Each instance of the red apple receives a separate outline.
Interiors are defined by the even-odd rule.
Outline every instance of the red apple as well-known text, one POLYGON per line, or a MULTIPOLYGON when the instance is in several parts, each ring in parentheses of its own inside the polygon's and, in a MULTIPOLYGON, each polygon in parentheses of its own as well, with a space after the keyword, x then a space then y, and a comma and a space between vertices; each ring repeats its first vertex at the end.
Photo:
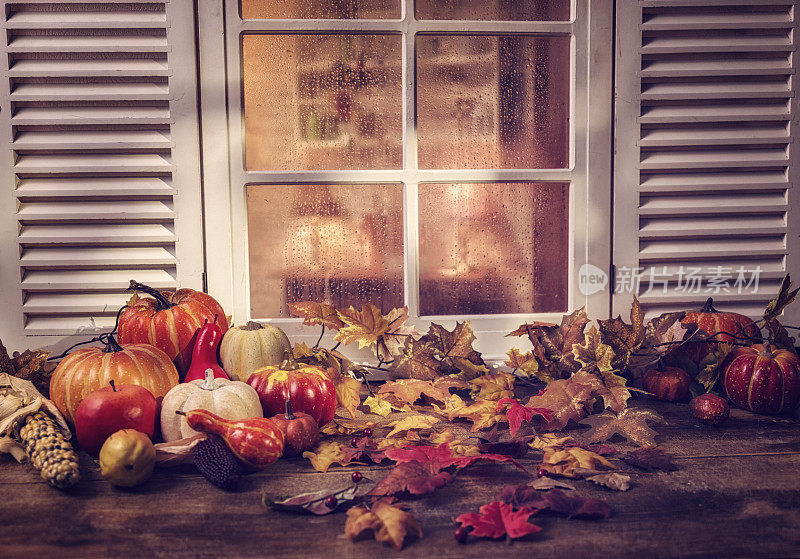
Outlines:
POLYGON ((105 440, 114 433, 123 429, 132 429, 142 432, 152 438, 154 434, 156 413, 158 405, 156 399, 150 391, 138 385, 129 385, 115 386, 112 379, 109 386, 93 392, 83 399, 75 413, 75 429, 78 442, 91 456, 97 456, 105 440))

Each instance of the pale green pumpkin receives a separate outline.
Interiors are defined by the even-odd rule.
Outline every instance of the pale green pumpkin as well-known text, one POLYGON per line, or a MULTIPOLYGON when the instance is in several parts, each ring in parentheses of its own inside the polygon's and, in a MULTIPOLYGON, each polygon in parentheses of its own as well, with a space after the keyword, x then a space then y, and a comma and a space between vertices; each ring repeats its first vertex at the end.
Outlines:
POLYGON ((283 361, 285 351, 291 349, 291 345, 287 336, 280 328, 270 325, 264 325, 250 321, 245 326, 230 328, 224 335, 220 348, 220 359, 222 367, 232 380, 247 381, 252 372, 265 366, 279 364, 283 361))

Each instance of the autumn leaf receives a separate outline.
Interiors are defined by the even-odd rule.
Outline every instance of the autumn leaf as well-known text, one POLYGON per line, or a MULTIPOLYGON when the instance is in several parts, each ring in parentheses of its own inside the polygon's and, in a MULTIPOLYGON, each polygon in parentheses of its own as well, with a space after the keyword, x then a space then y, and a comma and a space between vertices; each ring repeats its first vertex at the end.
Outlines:
POLYGON ((443 471, 436 463, 411 461, 398 464, 392 469, 386 477, 377 484, 368 494, 375 496, 393 495, 398 493, 405 492, 414 495, 421 495, 430 493, 452 481, 453 477, 449 472, 443 471))
POLYGON ((361 382, 351 377, 345 377, 335 386, 338 405, 349 412, 351 418, 356 418, 356 411, 360 404, 360 398, 359 393, 361 386, 361 382))
POLYGON ((393 421, 386 426, 393 428, 386 436, 387 438, 412 430, 430 429, 434 425, 440 421, 440 419, 431 415, 418 414, 414 415, 408 415, 399 420, 393 421))
POLYGON ((512 349, 507 352, 508 358, 504 363, 507 366, 511 368, 516 372, 520 372, 526 377, 535 376, 539 368, 539 364, 536 358, 532 352, 528 352, 523 354, 517 349, 512 349))
POLYGON ((722 365, 727 355, 737 346, 722 342, 718 342, 711 345, 711 352, 705 356, 698 366, 699 370, 695 380, 704 387, 706 392, 710 392, 716 384, 720 375, 722 374, 722 365))
POLYGON ((599 329, 603 343, 612 347, 614 352, 613 369, 621 371, 627 368, 630 355, 641 346, 645 339, 644 312, 638 300, 634 294, 630 314, 631 324, 626 324, 620 316, 606 320, 598 320, 599 329))
POLYGON ((460 515, 455 519, 464 527, 472 527, 471 535, 477 537, 485 537, 494 539, 505 537, 512 539, 517 539, 542 530, 539 526, 529 523, 528 519, 535 511, 524 507, 515 511, 511 505, 502 502, 497 501, 481 506, 478 513, 469 513, 460 515))
POLYGON ((358 485, 353 485, 343 489, 332 491, 326 489, 318 491, 299 494, 291 497, 269 497, 266 493, 262 497, 263 505, 279 510, 285 510, 295 512, 303 512, 318 515, 326 515, 350 506, 359 500, 356 496, 358 489, 358 485), (336 500, 336 505, 332 507, 327 506, 326 501, 330 496, 336 500))
POLYGON ((370 461, 377 464, 386 458, 385 453, 378 447, 373 439, 369 437, 364 436, 353 439, 349 447, 343 447, 342 452, 344 456, 344 463, 349 464, 353 462, 366 462, 370 461))
POLYGON ((674 312, 663 314, 649 321, 645 328, 645 339, 639 348, 632 353, 628 365, 628 369, 635 379, 643 376, 647 370, 657 363, 663 357, 679 350, 684 344, 688 343, 699 336, 696 323, 683 323, 686 312, 674 312))
POLYGON ((599 332, 593 325, 586 334, 582 343, 573 345, 572 350, 576 360, 582 365, 581 370, 585 370, 589 372, 617 372, 620 371, 613 366, 616 356, 614 350, 611 346, 603 343, 599 332))
POLYGON ((367 428, 374 428, 376 423, 363 418, 349 419, 341 418, 337 418, 335 422, 328 423, 320 429, 320 434, 331 435, 351 435, 362 431, 367 428))
POLYGON ((538 491, 547 491, 551 489, 556 489, 575 490, 575 487, 561 480, 552 478, 545 476, 534 480, 527 485, 538 491))
POLYGON ((510 506, 523 507, 539 510, 548 511, 566 516, 567 518, 590 519, 608 518, 612 512, 609 506, 601 500, 592 498, 586 499, 574 494, 568 495, 558 489, 554 489, 544 492, 538 492, 533 488, 527 485, 504 486, 500 498, 510 506))
POLYGON ((628 475, 614 472, 612 473, 607 473, 594 475, 586 478, 587 480, 604 487, 617 491, 628 491, 631 487, 631 477, 628 475))
POLYGON ((616 469, 610 462, 598 454, 578 447, 573 447, 562 450, 551 448, 546 449, 540 468, 545 470, 551 475, 558 475, 571 478, 575 478, 584 477, 577 471, 580 469, 592 470, 592 471, 604 468, 611 469, 616 469))
POLYGON ((520 325, 517 329, 509 333, 505 337, 515 337, 530 335, 529 333, 533 330, 540 327, 557 327, 555 323, 535 321, 533 322, 520 325))
POLYGON ((660 470, 665 471, 672 471, 677 470, 677 466, 673 462, 673 455, 665 452, 661 448, 653 446, 638 449, 627 453, 621 457, 622 460, 636 467, 646 471, 660 470))
POLYGON ((454 455, 448 443, 443 443, 438 446, 432 446, 420 445, 386 451, 386 457, 399 463, 416 461, 422 463, 431 464, 440 469, 456 466, 457 469, 468 467, 478 461, 507 462, 528 473, 524 466, 509 456, 496 454, 460 455, 454 455))
POLYGON ((302 302, 288 303, 291 314, 296 317, 304 318, 303 324, 311 326, 314 325, 322 325, 337 330, 344 326, 344 323, 339 319, 337 310, 333 305, 311 301, 304 301, 302 302))
MULTIPOLYGON (((394 409, 402 409, 395 407, 387 400, 378 395, 374 396, 367 396, 361 405, 368 408, 371 413, 385 417, 389 415, 394 409)), ((407 410, 405 411, 412 409, 406 405, 407 410)))
POLYGON ((378 308, 370 303, 365 303, 360 312, 352 306, 345 310, 337 310, 337 315, 345 326, 341 326, 334 339, 344 344, 357 342, 359 349, 370 347, 375 351, 379 337, 389 330, 389 323, 378 308))
POLYGON ((549 427, 555 429, 562 429, 571 420, 578 421, 588 413, 594 404, 594 399, 591 388, 572 379, 561 379, 549 383, 542 393, 532 396, 526 404, 528 407, 548 409, 552 411, 553 417, 552 421, 548 422, 549 427))
POLYGON ((627 408, 617 415, 607 411, 601 414, 588 417, 579 423, 590 425, 591 429, 584 434, 583 438, 589 443, 605 441, 618 434, 638 446, 655 446, 655 437, 657 433, 647 426, 646 420, 658 423, 665 423, 664 419, 656 413, 648 409, 638 408, 627 408))
POLYGON ((412 404, 424 396, 440 402, 445 402, 450 395, 449 389, 446 384, 437 386, 433 382, 413 379, 401 379, 396 381, 388 381, 378 390, 378 394, 386 395, 390 395, 395 398, 398 402, 403 403, 412 404))
POLYGON ((767 338, 771 347, 785 349, 794 352, 795 340, 788 332, 780 322, 773 318, 766 321, 765 325, 769 333, 767 338))
POLYGON ((430 339, 416 339, 408 338, 402 351, 394 360, 389 369, 395 378, 416 379, 425 381, 434 379, 443 374, 442 363, 437 357, 437 350, 430 339))
POLYGON ((496 411, 497 402, 493 400, 479 399, 472 404, 458 409, 447 412, 450 420, 461 418, 467 419, 473 422, 471 430, 474 432, 483 429, 487 429, 498 423, 507 421, 505 415, 496 411))
POLYGON ((349 540, 354 541, 372 533, 374 540, 392 545, 397 550, 401 550, 407 538, 422 538, 422 531, 416 519, 409 513, 379 500, 370 509, 362 506, 354 507, 348 510, 345 528, 345 535, 349 540))
POLYGON ((523 422, 529 422, 533 419, 534 415, 538 415, 542 417, 547 421, 552 421, 552 414, 549 409, 537 408, 530 408, 522 405, 516 400, 512 398, 504 398, 499 400, 495 409, 496 412, 505 409, 506 417, 509 423, 511 436, 515 437, 523 422))
POLYGON ((583 449, 603 456, 616 454, 616 449, 607 445, 589 445, 581 442, 570 436, 560 436, 554 433, 545 433, 536 436, 528 443, 531 448, 538 450, 546 450, 548 449, 561 450, 574 447, 578 447, 583 449))
POLYGON ((763 320, 765 323, 780 316, 786 306, 792 303, 800 290, 800 288, 793 290, 791 289, 793 284, 790 280, 788 273, 783 279, 780 286, 779 292, 776 296, 767 306, 763 315, 763 320))
POLYGON ((378 342, 378 356, 385 361, 390 361, 392 358, 402 354, 406 344, 409 339, 417 339, 420 335, 414 327, 405 324, 409 317, 408 312, 408 307, 392 309, 384 318, 388 323, 389 327, 381 336, 378 342))
POLYGON ((618 413, 627 407, 627 402, 631 395, 631 389, 626 385, 627 381, 624 377, 616 374, 612 371, 603 371, 597 370, 593 373, 582 370, 572 376, 570 380, 587 386, 591 389, 590 396, 594 398, 602 398, 604 406, 613 410, 618 413))
POLYGON ((469 381, 469 384, 472 388, 472 395, 473 399, 483 399, 499 401, 504 398, 514 398, 514 385, 515 379, 514 375, 507 373, 496 373, 498 374, 485 375, 469 381))
POLYGON ((336 463, 343 464, 347 463, 342 445, 333 441, 320 441, 312 451, 307 451, 303 452, 303 458, 308 458, 315 470, 322 472, 326 472, 332 464, 336 463))

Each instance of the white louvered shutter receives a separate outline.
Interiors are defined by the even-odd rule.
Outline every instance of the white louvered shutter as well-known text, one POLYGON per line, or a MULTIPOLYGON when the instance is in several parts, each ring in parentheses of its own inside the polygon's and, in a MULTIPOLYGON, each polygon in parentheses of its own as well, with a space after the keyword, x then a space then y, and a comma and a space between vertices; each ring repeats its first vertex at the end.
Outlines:
POLYGON ((202 244, 193 14, 191 0, 84 2, 5 1, 4 52, 0 120, 7 173, 3 179, 0 280, 4 310, 0 334, 7 345, 17 347, 46 344, 28 336, 87 334, 113 326, 116 311, 130 295, 123 293, 131 278, 164 289, 180 285, 201 288, 202 244))
MULTIPOLYGON (((626 312, 638 267, 641 281, 637 291, 649 314, 698 307, 711 295, 720 307, 758 317, 777 289, 778 282, 787 271, 800 281, 800 216, 797 201, 799 159, 797 153, 798 100, 796 78, 797 8, 791 0, 748 1, 726 0, 628 0, 617 2, 614 261, 619 292, 614 295, 614 313, 626 312), (754 270, 761 267, 758 292, 736 287, 737 269, 754 270), (700 267, 703 278, 701 291, 678 284, 681 266, 685 274, 700 267), (716 275, 719 290, 707 281, 716 275), (665 293, 663 280, 671 278, 665 293)), ((796 308, 790 311, 795 325, 800 318, 796 308)))

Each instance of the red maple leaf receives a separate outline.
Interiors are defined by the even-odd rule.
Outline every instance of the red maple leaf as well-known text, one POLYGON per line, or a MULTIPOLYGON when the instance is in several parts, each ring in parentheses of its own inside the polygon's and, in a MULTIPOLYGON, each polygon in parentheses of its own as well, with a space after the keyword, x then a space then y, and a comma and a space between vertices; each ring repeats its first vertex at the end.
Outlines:
POLYGON ((507 455, 495 454, 482 454, 471 456, 454 456, 448 443, 443 443, 438 446, 413 446, 387 450, 386 457, 399 463, 410 462, 414 461, 426 464, 430 464, 440 470, 453 466, 459 469, 469 466, 478 461, 508 462, 528 473, 527 469, 519 462, 507 455))
POLYGON ((450 473, 443 471, 434 463, 427 463, 412 461, 398 464, 389 473, 386 477, 382 480, 370 491, 368 495, 382 496, 393 495, 404 491, 414 495, 428 494, 452 481, 453 477, 450 473))
POLYGON ((540 415, 548 422, 552 421, 553 416, 551 410, 544 408, 533 408, 522 405, 516 400, 512 398, 503 398, 498 401, 495 410, 497 412, 501 411, 507 405, 506 416, 509 422, 511 436, 514 437, 520 428, 523 421, 528 422, 532 420, 535 415, 540 415))
POLYGON ((543 493, 528 485, 512 486, 508 485, 503 488, 500 498, 511 506, 530 508, 537 510, 545 510, 566 516, 567 518, 592 519, 608 518, 611 514, 611 508, 602 500, 591 498, 585 498, 575 495, 569 495, 558 489, 552 489, 543 493))
POLYGON ((516 539, 542 530, 539 526, 529 523, 527 518, 536 512, 528 508, 524 508, 514 511, 513 506, 499 501, 495 501, 481 507, 479 513, 471 513, 463 514, 456 518, 457 522, 461 523, 462 527, 473 527, 471 534, 477 537, 499 538, 505 536, 512 539, 516 539))
POLYGON ((351 446, 342 448, 345 458, 348 463, 353 462, 366 462, 369 460, 377 464, 386 458, 385 453, 377 449, 376 443, 369 437, 362 437, 355 439, 357 443, 355 447, 351 446))

